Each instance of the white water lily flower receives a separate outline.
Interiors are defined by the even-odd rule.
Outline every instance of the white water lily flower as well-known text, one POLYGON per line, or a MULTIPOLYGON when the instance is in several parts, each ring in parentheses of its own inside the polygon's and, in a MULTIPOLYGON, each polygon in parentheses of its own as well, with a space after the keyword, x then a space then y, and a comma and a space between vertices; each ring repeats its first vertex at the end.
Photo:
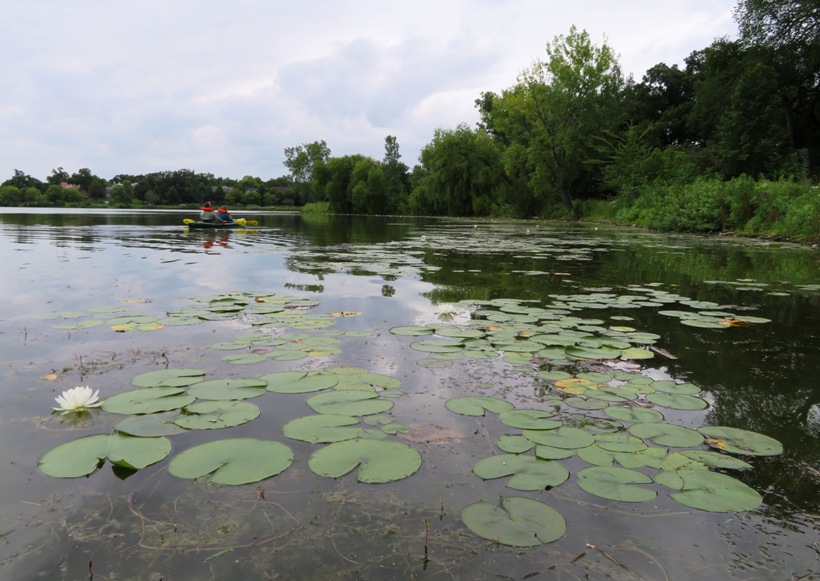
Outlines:
POLYGON ((457 309, 456 305, 446 303, 439 305, 438 310, 439 315, 452 315, 456 313, 457 309))
POLYGON ((69 412, 74 411, 79 412, 91 408, 100 406, 102 402, 98 402, 99 396, 99 390, 93 393, 91 388, 87 386, 78 386, 63 392, 61 396, 54 398, 60 407, 51 408, 55 411, 69 412))

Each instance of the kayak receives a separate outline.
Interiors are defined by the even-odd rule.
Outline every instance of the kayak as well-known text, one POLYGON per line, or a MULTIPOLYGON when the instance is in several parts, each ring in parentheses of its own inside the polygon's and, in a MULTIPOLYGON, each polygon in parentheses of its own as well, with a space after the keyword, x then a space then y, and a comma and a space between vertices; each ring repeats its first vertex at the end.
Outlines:
POLYGON ((187 224, 188 228, 212 229, 216 229, 237 228, 245 224, 240 224, 235 221, 233 222, 202 221, 194 221, 187 224))
POLYGON ((183 219, 183 223, 190 228, 215 229, 233 228, 249 226, 255 226, 259 225, 259 222, 255 220, 249 220, 242 218, 237 218, 232 222, 206 221, 187 219, 183 219))

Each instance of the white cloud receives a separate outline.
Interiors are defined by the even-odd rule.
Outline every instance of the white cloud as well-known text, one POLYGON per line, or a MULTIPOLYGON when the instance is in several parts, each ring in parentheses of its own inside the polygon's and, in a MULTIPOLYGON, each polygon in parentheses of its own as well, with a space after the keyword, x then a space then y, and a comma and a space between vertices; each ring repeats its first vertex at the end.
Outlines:
POLYGON ((5 83, 0 98, 0 126, 2 130, 0 181, 19 169, 43 180, 58 165, 71 172, 86 166, 100 176, 187 168, 226 177, 258 176, 265 179, 287 173, 282 164, 284 147, 324 139, 334 155, 360 153, 381 159, 386 135, 396 135, 405 162, 412 166, 435 129, 478 120, 473 103, 482 91, 499 91, 513 84, 519 72, 544 56, 545 44, 574 24, 600 43, 605 39, 621 57, 624 71, 638 79, 656 63, 679 64, 693 51, 707 47, 715 38, 736 33, 731 16, 733 0, 696 0, 684 3, 630 0, 624 2, 515 0, 381 2, 365 0, 338 3, 327 0, 275 3, 260 0, 178 0, 171 3, 158 0, 115 5, 89 0, 38 1, 7 6, 0 30, 9 49, 0 54, 5 83))

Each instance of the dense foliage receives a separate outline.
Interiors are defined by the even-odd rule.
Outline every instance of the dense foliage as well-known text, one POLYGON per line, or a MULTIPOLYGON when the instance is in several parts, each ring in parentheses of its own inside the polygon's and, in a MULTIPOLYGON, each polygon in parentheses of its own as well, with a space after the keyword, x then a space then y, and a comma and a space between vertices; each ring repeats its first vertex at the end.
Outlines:
POLYGON ((237 206, 305 206, 344 213, 533 217, 597 217, 677 231, 725 230, 819 236, 818 190, 812 185, 820 174, 820 0, 739 0, 734 11, 741 35, 737 41, 722 38, 686 57, 682 66, 659 63, 646 71, 640 82, 623 75, 614 50, 604 42, 597 46, 586 32, 572 28, 546 45, 546 56, 521 72, 514 84, 499 93, 483 92, 475 103, 481 118, 478 126, 436 130, 412 171, 401 160, 397 138, 387 135, 383 160, 357 155, 334 157, 324 140, 284 149, 289 176, 266 181, 248 175, 238 181, 183 170, 136 176, 118 175, 109 184, 85 168, 70 176, 59 167, 44 183, 17 170, 0 188, 0 206, 62 206, 107 202, 115 206, 197 204, 205 200, 237 206))

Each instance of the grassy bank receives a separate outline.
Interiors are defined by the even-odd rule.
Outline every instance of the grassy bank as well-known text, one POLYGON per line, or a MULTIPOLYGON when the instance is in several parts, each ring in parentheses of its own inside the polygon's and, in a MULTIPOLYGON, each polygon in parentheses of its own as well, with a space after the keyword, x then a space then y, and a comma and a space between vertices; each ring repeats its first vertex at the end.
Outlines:
POLYGON ((728 181, 702 178, 687 184, 653 184, 642 187, 633 197, 620 196, 610 201, 586 201, 579 203, 578 208, 583 220, 607 222, 645 227, 662 231, 711 233, 718 232, 757 237, 764 236, 808 240, 820 240, 820 186, 786 180, 772 181, 741 177, 728 181))

